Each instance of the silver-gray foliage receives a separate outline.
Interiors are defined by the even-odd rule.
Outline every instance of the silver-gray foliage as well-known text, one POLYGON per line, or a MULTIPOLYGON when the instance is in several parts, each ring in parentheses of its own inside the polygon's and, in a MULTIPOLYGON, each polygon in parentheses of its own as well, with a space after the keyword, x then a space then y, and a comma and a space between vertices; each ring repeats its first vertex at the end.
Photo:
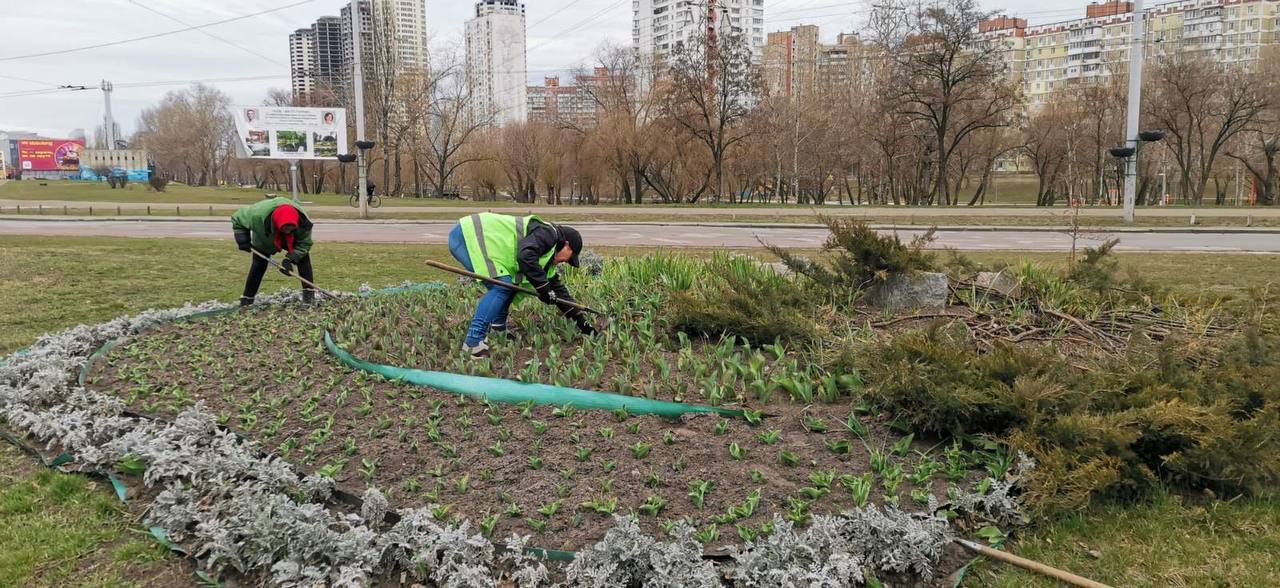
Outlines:
POLYGON ((866 508, 852 510, 837 516, 815 516, 807 528, 799 530, 775 514, 774 532, 766 537, 731 550, 734 563, 730 573, 735 585, 754 587, 815 586, 856 586, 864 581, 864 570, 914 573, 925 579, 932 577, 932 566, 941 556, 943 547, 949 542, 947 521, 940 516, 920 513, 906 513, 892 507, 879 508, 872 504, 866 508))
POLYGON ((600 542, 580 552, 566 570, 568 583, 572 586, 597 587, 637 585, 659 587, 704 587, 721 585, 714 565, 702 558, 702 547, 693 537, 695 530, 686 522, 679 523, 672 533, 674 542, 662 542, 644 533, 633 518, 615 515, 615 524, 600 542))
MULTIPOLYGON (((149 523, 163 528, 209 569, 259 575, 279 586, 362 586, 391 571, 410 574, 415 580, 445 586, 490 586, 513 583, 521 588, 550 585, 552 574, 543 561, 524 553, 529 537, 511 536, 501 550, 464 522, 453 524, 435 520, 428 509, 406 509, 389 529, 384 520, 388 507, 385 496, 373 489, 366 493, 360 515, 326 507, 334 481, 320 475, 301 476, 290 463, 264 453, 258 446, 216 426, 216 419, 201 403, 182 411, 172 423, 129 416, 119 398, 76 386, 76 376, 96 349, 109 340, 131 336, 157 325, 227 305, 213 302, 173 309, 149 311, 91 326, 84 325, 42 337, 28 350, 0 359, 0 421, 76 458, 77 468, 110 469, 128 456, 145 463, 144 484, 160 489, 148 511, 149 523)), ((634 519, 620 516, 601 542, 584 549, 564 571, 569 586, 719 586, 722 571, 742 585, 857 585, 865 569, 914 572, 927 577, 941 552, 947 525, 939 518, 871 508, 835 517, 818 517, 802 532, 779 520, 771 536, 735 550, 731 567, 723 570, 704 558, 691 526, 681 523, 666 542, 643 533, 634 519)), ((298 300, 297 291, 259 298, 263 304, 298 300)), ((999 488, 984 500, 998 501, 999 488)))
POLYGON ((1003 527, 1026 524, 1029 519, 1018 500, 1016 493, 1020 482, 1025 479, 1036 466, 1036 461, 1024 452, 1019 451, 1013 471, 1002 480, 988 478, 986 492, 968 491, 951 492, 949 497, 950 507, 954 511, 980 517, 1003 527))

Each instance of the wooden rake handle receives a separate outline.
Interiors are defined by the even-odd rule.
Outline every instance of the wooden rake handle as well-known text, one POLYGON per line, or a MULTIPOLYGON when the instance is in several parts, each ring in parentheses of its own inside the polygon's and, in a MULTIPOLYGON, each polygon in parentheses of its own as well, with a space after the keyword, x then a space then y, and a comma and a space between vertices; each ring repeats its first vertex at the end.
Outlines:
MULTIPOLYGON (((538 296, 537 292, 533 289, 515 285, 491 278, 469 271, 432 260, 425 260, 426 264, 431 267, 481 281, 493 285, 534 296, 538 296)), ((562 306, 573 308, 605 317, 604 313, 582 304, 565 300, 557 300, 556 304, 562 306)))
POLYGON ((958 538, 954 540, 964 547, 987 557, 1023 568, 1033 572, 1041 574, 1071 585, 1083 588, 1112 588, 1109 586, 1047 565, 1042 563, 1027 559, 968 540, 958 538))
MULTIPOLYGON (((334 299, 339 298, 334 294, 321 288, 312 282, 295 273, 289 272, 284 272, 289 276, 294 277, 304 284, 321 293, 328 298, 334 299)), ((256 249, 250 248, 251 253, 263 259, 273 266, 283 271, 285 270, 280 264, 272 259, 268 256, 263 254, 256 249)))

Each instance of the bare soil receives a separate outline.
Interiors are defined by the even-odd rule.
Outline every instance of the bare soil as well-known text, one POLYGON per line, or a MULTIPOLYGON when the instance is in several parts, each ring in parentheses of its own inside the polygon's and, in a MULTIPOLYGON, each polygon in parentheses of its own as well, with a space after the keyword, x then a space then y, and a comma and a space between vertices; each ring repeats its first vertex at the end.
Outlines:
MULTIPOLYGON (((320 340, 325 326, 343 311, 341 304, 307 308, 269 307, 165 326, 112 350, 91 372, 88 385, 120 394, 134 410, 167 418, 200 400, 230 428, 312 472, 328 466, 340 488, 358 495, 371 485, 383 490, 396 508, 444 504, 448 514, 478 522, 496 514, 493 537, 533 532, 536 546, 572 551, 597 541, 612 524, 611 517, 586 503, 611 504, 619 515, 635 511, 647 532, 662 535, 661 522, 687 518, 703 530, 758 489, 760 498, 754 513, 718 526, 718 537, 705 543, 710 551, 741 541, 736 525, 756 531, 798 500, 807 501, 809 514, 835 513, 855 506, 852 496, 838 481, 840 476, 868 473, 871 449, 885 453, 902 435, 889 428, 887 415, 863 414, 860 418, 869 431, 866 443, 842 428, 845 418, 856 409, 852 402, 806 406, 777 402, 766 407, 769 415, 757 426, 704 414, 671 420, 650 416, 618 416, 604 411, 580 410, 565 416, 557 408, 486 404, 447 393, 397 383, 347 369, 326 353, 320 340), (826 494, 804 497, 801 488, 815 488, 810 474, 827 471, 836 474, 826 494), (652 495, 667 501, 656 517, 641 512, 641 505, 652 495), (689 496, 697 481, 712 482, 701 508, 689 496), (822 419, 829 429, 822 433, 805 428, 805 417, 822 419), (849 439, 849 453, 835 453, 826 442, 849 439), (782 433, 774 445, 766 444, 758 437, 771 429, 782 433), (782 464, 779 455, 784 450, 796 456, 796 465, 782 464), (742 460, 730 456, 731 443, 743 449, 742 460), (647 455, 636 457, 637 443, 649 445, 647 455)), ((938 444, 917 439, 905 456, 889 456, 909 475, 930 449, 939 462, 938 444)), ((931 494, 945 502, 949 480, 940 471, 926 484, 931 494)), ((912 483, 904 479, 896 493, 901 509, 921 509, 911 498, 912 483)), ((883 504, 885 491, 877 477, 869 501, 883 504)), ((967 488, 975 476, 971 473, 954 482, 967 488)))

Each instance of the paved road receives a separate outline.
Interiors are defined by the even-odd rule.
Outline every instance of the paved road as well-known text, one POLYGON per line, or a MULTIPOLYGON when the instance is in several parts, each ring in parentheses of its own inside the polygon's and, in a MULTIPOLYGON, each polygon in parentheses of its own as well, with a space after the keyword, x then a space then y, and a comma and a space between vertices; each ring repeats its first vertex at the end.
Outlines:
MULTIPOLYGON (((813 209, 802 206, 761 208, 727 206, 705 207, 629 206, 548 206, 544 205, 524 206, 492 206, 495 211, 507 213, 529 213, 552 216, 559 214, 624 215, 628 216, 653 215, 763 217, 808 215, 813 209)), ((878 217, 1044 217, 1048 222, 1061 223, 1065 220, 1063 207, 1047 208, 1027 205, 1019 206, 945 207, 841 206, 829 205, 815 208, 821 214, 878 217)), ((230 211, 245 205, 233 203, 169 203, 0 199, 0 208, 9 209, 20 205, 24 209, 42 206, 56 210, 65 207, 83 209, 90 207, 112 212, 118 207, 124 210, 145 210, 149 205, 159 214, 169 214, 178 206, 202 215, 210 208, 230 211)), ((1216 208, 1142 207, 1136 213, 1141 217, 1230 217, 1280 218, 1280 207, 1216 208)), ((491 207, 482 202, 461 206, 414 205, 412 199, 406 200, 404 206, 397 206, 397 199, 387 198, 388 205, 372 211, 374 217, 381 214, 411 212, 456 214, 460 216, 491 207)), ((1113 208, 1081 208, 1081 217, 1120 217, 1121 209, 1113 208)), ((352 213, 354 209, 348 206, 310 205, 306 210, 313 211, 352 213)))
MULTIPOLYGON (((792 248, 818 248, 828 235, 824 229, 804 228, 616 224, 610 223, 576 223, 588 245, 706 248, 731 248, 758 247, 761 241, 792 248)), ((69 222, 5 219, 0 221, 0 235, 49 235, 68 236, 165 237, 231 240, 229 225, 226 221, 143 221, 89 220, 69 222)), ((1280 236, 1272 232, 1175 232, 1152 232, 1114 233, 1122 241, 1117 249, 1130 251, 1249 252, 1280 252, 1280 236)), ((365 223, 346 221, 322 221, 315 226, 318 241, 445 244, 452 222, 398 223, 393 222, 365 223)), ((1070 237, 1062 233, 1046 231, 1005 230, 996 231, 944 230, 939 232, 936 246, 967 250, 1061 251, 1070 249, 1070 237)), ((905 239, 918 235, 920 230, 898 230, 898 234, 905 239)), ((1110 235, 1095 233, 1085 244, 1094 244, 1110 235)))

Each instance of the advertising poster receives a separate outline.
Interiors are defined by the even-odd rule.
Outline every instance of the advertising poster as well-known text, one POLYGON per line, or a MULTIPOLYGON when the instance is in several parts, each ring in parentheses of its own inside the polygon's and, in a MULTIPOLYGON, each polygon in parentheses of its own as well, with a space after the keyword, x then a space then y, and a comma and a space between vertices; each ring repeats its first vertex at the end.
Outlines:
POLYGON ((337 155, 346 153, 346 111, 341 108, 314 108, 258 106, 235 106, 232 111, 239 141, 238 150, 242 157, 272 159, 335 159, 337 155))
POLYGON ((17 141, 19 168, 23 171, 46 172, 69 171, 78 171, 80 166, 80 154, 84 147, 84 141, 80 139, 25 139, 17 141))

